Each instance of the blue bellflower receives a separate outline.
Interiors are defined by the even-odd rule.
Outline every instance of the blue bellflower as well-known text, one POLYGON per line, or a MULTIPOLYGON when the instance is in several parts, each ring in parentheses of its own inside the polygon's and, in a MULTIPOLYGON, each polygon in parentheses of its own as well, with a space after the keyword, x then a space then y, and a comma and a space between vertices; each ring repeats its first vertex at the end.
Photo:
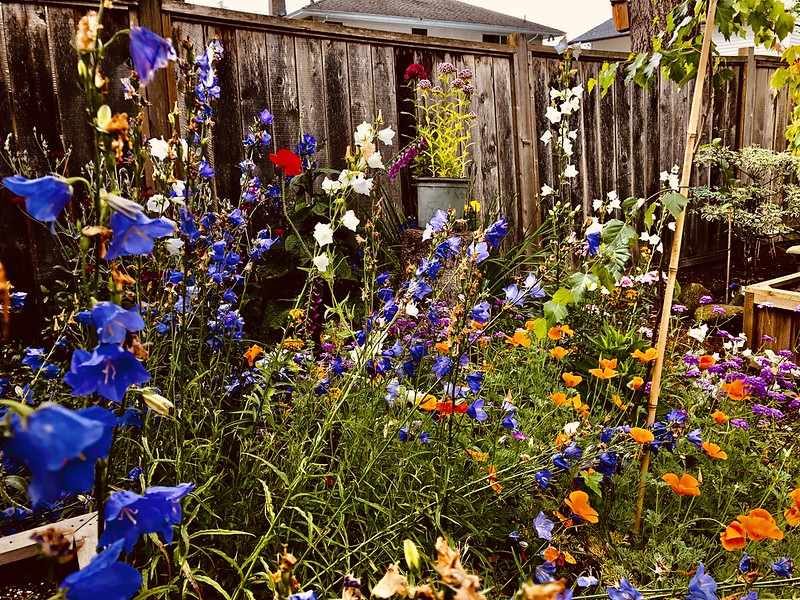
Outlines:
POLYGON ((490 225, 486 230, 484 236, 487 243, 493 248, 497 248, 499 245, 502 238, 506 236, 508 231, 506 219, 502 215, 498 221, 490 225))
POLYGON ((51 232, 54 232, 54 225, 60 213, 72 196, 72 188, 64 181, 52 176, 46 176, 30 180, 17 174, 3 179, 3 183, 12 193, 25 198, 25 204, 28 214, 37 220, 51 224, 51 232))
POLYGON ((483 407, 485 403, 482 398, 476 398, 468 407, 466 411, 467 415, 472 418, 479 422, 485 421, 488 417, 488 416, 483 407))
POLYGON ((142 534, 159 533, 167 544, 172 542, 174 531, 173 527, 180 524, 182 513, 180 501, 194 489, 194 484, 186 483, 174 487, 160 486, 146 488, 144 496, 128 491, 120 491, 113 494, 106 503, 105 508, 106 527, 99 541, 99 546, 121 542, 127 553, 131 551, 142 534))
POLYGON ((116 421, 114 415, 102 407, 91 407, 77 411, 72 411, 57 405, 44 405, 25 419, 14 413, 10 418, 11 437, 6 439, 3 445, 3 452, 15 463, 27 467, 32 474, 28 490, 32 506, 58 501, 63 497, 91 490, 94 482, 94 461, 107 456, 111 445, 113 427, 116 421))
POLYGON ((99 344, 90 355, 88 351, 78 348, 73 353, 70 372, 66 373, 63 378, 64 382, 72 387, 71 395, 82 396, 88 396, 95 392, 113 402, 120 402, 131 385, 149 381, 150 375, 134 355, 116 344, 99 344))
POLYGON ((705 572, 705 568, 702 562, 700 562, 696 572, 690 581, 689 586, 689 594, 686 600, 719 600, 715 592, 717 589, 717 584, 714 579, 705 572))
POLYGON ((779 561, 768 563, 777 576, 790 578, 792 576, 793 566, 793 562, 791 558, 787 557, 783 557, 778 560, 779 561))
POLYGON ((142 214, 137 215, 136 219, 131 219, 121 213, 115 213, 109 220, 114 233, 113 239, 105 255, 105 260, 112 260, 121 256, 146 255, 152 252, 155 238, 171 235, 174 230, 174 223, 163 218, 151 219, 142 214))
POLYGON ((59 588, 66 591, 66 600, 96 600, 101 598, 105 600, 128 600, 141 588, 142 576, 133 566, 117 560, 122 550, 122 540, 111 545, 101 553, 94 557, 86 567, 67 576, 59 588))
POLYGON ((552 530, 554 526, 554 522, 546 518, 543 512, 540 512, 534 520, 533 524, 538 537, 548 541, 552 540, 552 530))
POLYGON ((165 39, 151 31, 141 27, 132 27, 129 34, 130 42, 129 48, 132 60, 142 86, 149 84, 157 71, 165 67, 171 61, 176 60, 177 56, 170 39, 165 39))
POLYGON ((111 302, 103 301, 94 306, 91 312, 92 320, 97 329, 99 341, 103 344, 120 344, 124 342, 127 332, 137 332, 144 328, 145 324, 136 307, 126 310, 111 302))
POLYGON ((627 579, 623 577, 620 582, 618 588, 608 587, 606 589, 608 595, 611 600, 643 600, 643 596, 627 579))

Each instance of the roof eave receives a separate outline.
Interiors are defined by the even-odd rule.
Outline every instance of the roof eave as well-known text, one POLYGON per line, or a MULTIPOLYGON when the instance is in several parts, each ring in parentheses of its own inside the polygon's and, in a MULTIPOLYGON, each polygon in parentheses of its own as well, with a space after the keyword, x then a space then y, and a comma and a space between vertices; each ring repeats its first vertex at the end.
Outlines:
POLYGON ((479 23, 468 23, 448 21, 417 19, 406 17, 359 13, 309 10, 302 8, 286 16, 290 18, 321 17, 327 20, 351 20, 369 22, 381 21, 390 23, 416 25, 423 23, 433 26, 444 27, 456 29, 474 29, 476 25, 481 27, 482 31, 497 33, 523 33, 528 35, 555 36, 564 34, 564 32, 553 28, 545 27, 537 28, 533 27, 527 28, 479 23))

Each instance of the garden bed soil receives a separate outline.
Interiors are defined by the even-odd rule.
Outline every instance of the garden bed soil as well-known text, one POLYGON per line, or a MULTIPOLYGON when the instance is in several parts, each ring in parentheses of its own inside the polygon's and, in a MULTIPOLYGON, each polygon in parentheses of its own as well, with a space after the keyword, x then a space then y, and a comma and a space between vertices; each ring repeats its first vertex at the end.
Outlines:
MULTIPOLYGON (((745 267, 737 260, 732 261, 730 281, 733 288, 731 298, 735 297, 744 286, 765 281, 793 273, 798 272, 800 269, 792 256, 787 254, 783 248, 777 246, 774 256, 768 251, 762 252, 760 256, 751 267, 745 267)), ((678 281, 681 286, 691 283, 699 283, 705 286, 710 292, 715 302, 725 302, 726 274, 726 260, 722 260, 679 268, 678 273, 678 281)), ((796 291, 800 291, 800 284, 798 286, 796 291)))

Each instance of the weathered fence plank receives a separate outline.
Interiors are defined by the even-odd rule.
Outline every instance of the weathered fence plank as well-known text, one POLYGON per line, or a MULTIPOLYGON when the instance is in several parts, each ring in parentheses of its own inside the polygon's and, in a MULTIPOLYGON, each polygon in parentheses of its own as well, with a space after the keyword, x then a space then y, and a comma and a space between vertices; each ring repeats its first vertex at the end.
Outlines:
MULTIPOLYGON (((421 62, 434 78, 438 64, 445 59, 472 70, 477 91, 471 106, 477 117, 471 153, 475 161, 474 196, 486 208, 498 200, 518 232, 541 221, 549 204, 540 200, 541 185, 557 186, 558 169, 551 144, 545 147, 539 137, 551 127, 544 114, 558 75, 560 57, 551 47, 484 44, 347 28, 341 26, 252 15, 172 1, 145 0, 125 2, 109 12, 105 35, 137 23, 173 37, 176 45, 188 37, 198 51, 216 35, 226 50, 218 71, 221 95, 216 104, 217 129, 212 151, 218 195, 235 199, 239 193, 239 162, 243 156, 241 141, 251 120, 265 107, 275 113, 273 149, 294 146, 302 129, 316 136, 318 165, 340 167, 355 126, 383 112, 384 123, 399 132, 393 150, 400 150, 413 133, 408 90, 402 77, 410 62, 421 62)), ((77 54, 72 44, 76 22, 89 6, 86 2, 65 0, 38 3, 21 0, 0 4, 0 134, 16 131, 24 148, 34 149, 33 126, 56 153, 71 144, 70 174, 75 174, 89 158, 91 134, 76 73, 77 54)), ((624 85, 620 79, 605 98, 585 92, 582 109, 571 121, 579 132, 571 162, 579 169, 571 200, 591 214, 591 201, 615 189, 620 196, 647 196, 659 190, 658 174, 675 164, 681 155, 691 84, 682 90, 661 80, 648 90, 624 85)), ((792 108, 784 92, 773 99, 767 84, 777 61, 749 55, 726 59, 735 77, 710 97, 702 141, 718 137, 735 147, 756 143, 779 150, 785 147, 783 133, 792 108)), ((47 277, 41 266, 54 259, 46 229, 26 221, 18 207, 7 203, 4 195, 0 212, 0 261, 14 254, 15 260, 39 266, 24 269, 36 281, 47 277), (27 243, 29 252, 20 260, 19 248, 27 243)), ((174 67, 161 71, 145 92, 153 107, 145 123, 150 136, 170 135, 165 113, 179 100, 174 67)), ((131 68, 125 43, 109 49, 102 69, 110 81, 108 103, 116 113, 134 108, 123 99, 119 81, 131 68)), ((715 250, 716 226, 689 220, 687 254, 698 255, 715 250)), ((622 55, 584 51, 575 64, 578 85, 597 75, 604 61, 625 59, 622 55)), ((414 194, 408 169, 386 188, 398 207, 412 215, 414 194)), ((707 184, 713 172, 704 168, 692 180, 699 185, 707 184)), ((385 164, 390 162, 392 151, 381 149, 385 164)))

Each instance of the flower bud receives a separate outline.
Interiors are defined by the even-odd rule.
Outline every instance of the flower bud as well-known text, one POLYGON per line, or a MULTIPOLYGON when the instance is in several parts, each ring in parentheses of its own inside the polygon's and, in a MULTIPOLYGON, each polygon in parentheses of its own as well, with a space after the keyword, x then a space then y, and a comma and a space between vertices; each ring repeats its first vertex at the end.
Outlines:
POLYGON ((404 542, 404 556, 407 565, 411 571, 418 574, 421 569, 421 562, 420 555, 416 546, 412 540, 406 539, 404 542))
POLYGON ((141 392, 142 397, 149 408, 155 412, 163 416, 169 416, 170 409, 173 408, 173 403, 161 395, 149 390, 141 392))

